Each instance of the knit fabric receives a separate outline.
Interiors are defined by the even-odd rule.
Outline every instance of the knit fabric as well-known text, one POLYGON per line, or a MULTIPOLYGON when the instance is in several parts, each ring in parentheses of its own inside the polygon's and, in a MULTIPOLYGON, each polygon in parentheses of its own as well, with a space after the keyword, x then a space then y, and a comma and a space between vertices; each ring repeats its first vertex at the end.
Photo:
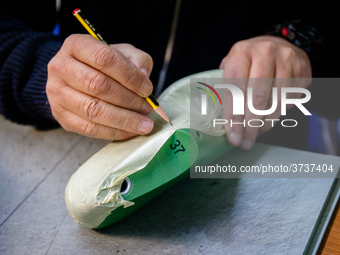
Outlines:
POLYGON ((47 66, 50 60, 58 51, 62 44, 62 40, 50 33, 40 32, 36 32, 31 29, 25 24, 14 19, 2 17, 0 20, 0 64, 1 68, 0 73, 0 113, 9 119, 17 123, 35 125, 40 128, 44 128, 56 126, 57 124, 52 115, 48 102, 45 90, 47 78, 47 66))

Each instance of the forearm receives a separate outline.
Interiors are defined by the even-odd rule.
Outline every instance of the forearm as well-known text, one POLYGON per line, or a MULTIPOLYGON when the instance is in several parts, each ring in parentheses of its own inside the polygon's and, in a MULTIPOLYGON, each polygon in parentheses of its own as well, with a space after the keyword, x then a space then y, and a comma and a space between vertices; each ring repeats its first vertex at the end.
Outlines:
POLYGON ((23 124, 28 124, 47 127, 55 125, 47 100, 45 89, 47 78, 47 64, 60 48, 62 43, 60 39, 50 33, 33 31, 25 24, 17 20, 5 17, 0 17, 0 113, 10 120, 23 124))

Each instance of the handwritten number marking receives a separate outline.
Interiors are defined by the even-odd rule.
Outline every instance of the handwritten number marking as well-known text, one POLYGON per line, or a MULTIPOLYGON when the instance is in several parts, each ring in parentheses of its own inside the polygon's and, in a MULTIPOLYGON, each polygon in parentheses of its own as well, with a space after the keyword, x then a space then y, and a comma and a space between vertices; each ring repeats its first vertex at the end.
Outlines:
POLYGON ((179 140, 178 141, 177 139, 175 144, 170 144, 170 148, 173 150, 180 146, 182 149, 177 149, 179 150, 175 151, 175 155, 177 152, 184 152, 185 150, 185 148, 181 144, 179 140))

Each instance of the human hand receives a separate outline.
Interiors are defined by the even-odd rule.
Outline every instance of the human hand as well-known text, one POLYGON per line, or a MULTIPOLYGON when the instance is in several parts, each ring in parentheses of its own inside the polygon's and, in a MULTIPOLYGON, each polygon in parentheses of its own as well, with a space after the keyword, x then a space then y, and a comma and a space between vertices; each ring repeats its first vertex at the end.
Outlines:
MULTIPOLYGON (((220 68, 224 70, 223 77, 226 78, 311 78, 311 65, 307 54, 301 49, 281 38, 272 36, 260 36, 251 39, 238 42, 233 46, 228 54, 221 62, 220 68)), ((245 104, 245 115, 232 115, 232 96, 229 90, 224 89, 224 118, 228 120, 232 119, 233 122, 241 122, 245 120, 246 126, 241 125, 225 126, 227 139, 232 146, 240 146, 244 149, 248 149, 252 148, 255 142, 257 135, 266 132, 272 128, 272 122, 265 121, 263 127, 251 127, 247 125, 248 121, 252 119, 263 119, 264 116, 253 115, 245 104)), ((260 110, 265 110, 270 108, 272 104, 272 86, 278 87, 278 99, 280 103, 281 87, 293 86, 297 86, 305 88, 309 85, 311 79, 305 79, 301 82, 288 83, 288 79, 282 79, 274 84, 273 79, 239 79, 236 85, 242 90, 246 99, 248 86, 253 88, 253 104, 255 109, 260 110)), ((279 119, 281 112, 280 104, 279 102, 276 111, 270 115, 264 117, 267 119, 279 119)), ((299 98, 301 94, 294 93, 288 94, 290 98, 299 98)))
POLYGON ((62 47, 48 65, 48 80, 46 86, 46 91, 53 116, 66 131, 78 133, 89 137, 112 140, 123 140, 134 136, 148 134, 153 128, 153 121, 145 116, 151 112, 152 108, 144 98, 151 94, 153 87, 149 78, 153 65, 152 58, 146 53, 128 44, 107 45, 88 35, 71 35, 64 42, 62 47))

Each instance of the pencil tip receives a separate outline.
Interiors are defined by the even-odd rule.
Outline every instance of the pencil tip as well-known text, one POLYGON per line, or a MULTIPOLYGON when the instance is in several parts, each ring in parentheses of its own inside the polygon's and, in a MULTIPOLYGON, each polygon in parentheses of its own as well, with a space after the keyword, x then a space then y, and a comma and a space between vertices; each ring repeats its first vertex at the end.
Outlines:
POLYGON ((172 122, 170 121, 171 126, 173 126, 172 122))

